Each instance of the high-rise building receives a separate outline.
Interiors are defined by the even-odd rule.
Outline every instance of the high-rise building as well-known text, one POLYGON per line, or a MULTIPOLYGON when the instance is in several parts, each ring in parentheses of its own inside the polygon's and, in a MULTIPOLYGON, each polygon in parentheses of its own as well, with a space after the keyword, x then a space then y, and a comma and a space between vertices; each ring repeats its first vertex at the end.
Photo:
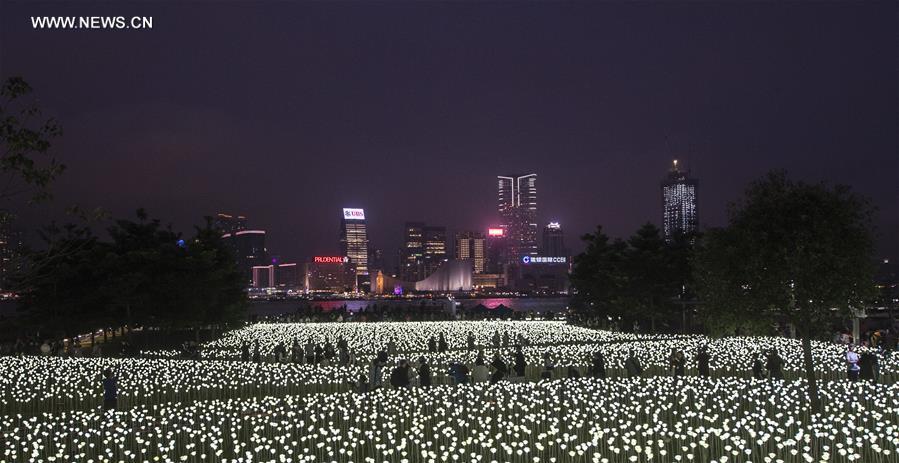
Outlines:
POLYGON ((504 272, 504 268, 508 261, 508 257, 507 240, 505 234, 505 229, 501 227, 490 227, 488 231, 486 239, 486 247, 485 272, 491 274, 500 274, 504 272))
POLYGON ((373 248, 373 247, 369 249, 369 268, 370 274, 377 270, 384 270, 385 266, 384 251, 380 248, 373 248))
POLYGON ((400 277, 406 281, 417 281, 423 278, 424 236, 424 230, 425 224, 422 222, 406 222, 404 229, 404 241, 400 257, 400 277))
POLYGON ((274 268, 275 272, 274 277, 275 286, 283 289, 292 290, 297 290, 300 286, 300 282, 299 269, 297 263, 283 263, 278 265, 274 268))
POLYGON ((363 208, 343 208, 339 243, 342 254, 349 258, 349 263, 354 266, 357 282, 356 291, 367 291, 366 286, 370 286, 368 261, 369 257, 368 253, 369 241, 367 235, 366 222, 363 208))
POLYGON ((304 265, 302 285, 307 293, 340 293, 353 291, 356 283, 355 270, 346 256, 317 256, 304 265))
POLYGON ((400 275, 403 280, 411 282, 420 281, 436 271, 447 259, 447 246, 446 227, 438 226, 429 226, 422 222, 406 222, 404 229, 404 242, 400 254, 400 275))
POLYGON ((533 173, 525 175, 498 176, 498 209, 508 242, 509 260, 514 261, 525 255, 537 255, 537 197, 536 182, 537 174, 533 173))
POLYGON ((19 233, 14 229, 13 225, 15 217, 12 213, 4 210, 0 210, 0 289, 6 289, 9 285, 10 277, 19 270, 21 265, 20 254, 22 246, 21 237, 19 233))
POLYGON ((483 233, 467 231, 469 232, 461 232, 456 234, 455 245, 455 259, 470 259, 473 263, 473 270, 475 274, 481 274, 485 272, 486 266, 486 241, 483 233))
POLYGON ((425 226, 423 229, 423 263, 424 273, 421 278, 426 278, 435 272, 447 259, 447 242, 446 227, 440 226, 425 226))
POLYGON ((244 277, 245 282, 248 286, 252 286, 253 282, 253 267, 260 266, 266 266, 270 264, 268 257, 267 249, 265 246, 265 238, 266 232, 263 230, 240 230, 233 233, 226 233, 221 237, 234 253, 238 269, 244 277))
POLYGON ((213 219, 213 227, 214 227, 222 231, 222 233, 234 233, 241 230, 245 230, 247 227, 247 222, 246 217, 239 215, 233 215, 222 213, 218 213, 213 219))
POLYGON ((275 265, 269 265, 265 266, 252 266, 252 288, 267 288, 275 286, 275 265))
POLYGON ((683 233, 688 234, 696 232, 698 227, 697 200, 697 194, 698 180, 689 178, 689 171, 681 170, 675 158, 668 174, 661 182, 662 202, 662 227, 665 240, 670 242, 677 233, 683 233))
POLYGON ((544 256, 567 256, 568 254, 564 245, 563 232, 561 225, 557 222, 550 222, 544 227, 543 232, 541 254, 544 256))

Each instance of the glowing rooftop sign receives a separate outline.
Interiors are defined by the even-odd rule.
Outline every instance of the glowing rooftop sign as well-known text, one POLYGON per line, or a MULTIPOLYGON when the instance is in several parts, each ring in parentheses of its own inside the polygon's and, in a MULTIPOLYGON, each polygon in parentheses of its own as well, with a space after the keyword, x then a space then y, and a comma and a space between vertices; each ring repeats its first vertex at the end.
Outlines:
POLYGON ((547 228, 552 229, 560 229, 561 227, 559 222, 550 222, 549 224, 548 222, 547 228))
POLYGON ((349 258, 345 256, 316 256, 312 258, 314 263, 347 263, 349 260, 349 258))
POLYGON ((343 215, 344 219, 351 220, 365 220, 364 210, 360 208, 343 208, 343 215))
POLYGON ((504 236, 504 230, 501 228, 489 228, 488 231, 488 236, 492 236, 499 237, 504 236))
POLYGON ((543 264, 548 263, 567 263, 567 257, 561 256, 523 256, 521 261, 525 264, 539 263, 543 264))

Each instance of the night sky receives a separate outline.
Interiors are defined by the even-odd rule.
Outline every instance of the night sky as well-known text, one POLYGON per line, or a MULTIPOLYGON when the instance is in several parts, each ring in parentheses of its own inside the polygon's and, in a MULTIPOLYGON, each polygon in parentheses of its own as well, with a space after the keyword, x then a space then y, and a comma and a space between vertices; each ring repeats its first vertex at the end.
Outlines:
POLYGON ((879 255, 899 258, 899 82, 896 3, 835 2, 531 3, 326 2, 299 4, 283 2, 55 3, 0 1, 0 76, 22 75, 32 84, 46 113, 58 118, 65 132, 53 151, 69 168, 56 185, 53 205, 14 208, 24 228, 63 219, 63 206, 102 207, 121 217, 140 207, 183 231, 220 210, 248 215, 251 226, 268 230, 269 250, 287 260, 336 253, 341 207, 365 207, 372 244, 391 256, 401 242, 403 221, 420 220, 454 229, 483 229, 496 223, 496 175, 537 172, 539 222, 561 221, 570 247, 581 250, 577 237, 602 223, 613 236, 626 236, 647 220, 660 224, 660 182, 673 158, 681 159, 700 181, 700 219, 703 227, 723 225, 728 202, 737 199, 748 182, 775 168, 785 168, 794 178, 850 184, 878 207, 879 255), (29 16, 153 16, 153 30, 32 30, 29 16))

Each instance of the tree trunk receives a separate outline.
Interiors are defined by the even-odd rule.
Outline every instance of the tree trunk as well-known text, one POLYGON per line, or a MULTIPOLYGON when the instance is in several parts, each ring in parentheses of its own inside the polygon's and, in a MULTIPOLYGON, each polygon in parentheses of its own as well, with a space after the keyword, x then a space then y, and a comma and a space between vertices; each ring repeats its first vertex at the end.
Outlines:
POLYGON ((808 391, 810 402, 810 409, 812 414, 821 411, 818 385, 813 362, 811 343, 811 335, 810 320, 804 320, 802 332, 802 343, 803 355, 806 377, 808 384, 808 391))

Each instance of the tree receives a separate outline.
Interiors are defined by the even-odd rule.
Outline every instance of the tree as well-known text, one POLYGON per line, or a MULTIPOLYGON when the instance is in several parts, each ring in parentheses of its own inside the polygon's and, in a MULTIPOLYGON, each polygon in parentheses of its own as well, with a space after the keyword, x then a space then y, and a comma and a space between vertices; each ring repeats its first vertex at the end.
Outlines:
POLYGON ((29 194, 32 201, 50 198, 49 186, 54 179, 63 172, 65 166, 48 154, 51 145, 50 140, 61 135, 61 129, 54 119, 41 119, 41 112, 36 104, 24 102, 23 99, 32 92, 32 88, 21 77, 12 77, 3 82, 0 88, 0 172, 4 177, 0 191, 0 199, 7 199, 23 194, 29 194))
POLYGON ((753 318, 769 322, 786 321, 797 327, 802 340, 805 371, 813 410, 821 409, 811 353, 811 341, 835 315, 847 316, 873 295, 873 241, 870 225, 873 209, 866 200, 852 193, 848 187, 790 181, 784 172, 774 172, 748 186, 742 201, 731 205, 727 227, 707 235, 696 263, 698 286, 706 321, 721 317, 742 324, 753 318))
POLYGON ((30 253, 28 271, 20 280, 24 306, 39 329, 70 335, 104 326, 140 325, 174 329, 193 329, 197 332, 204 327, 224 328, 241 322, 245 317, 247 304, 240 275, 233 257, 208 217, 206 227, 196 228, 196 236, 190 240, 184 240, 168 227, 162 227, 158 220, 149 220, 144 210, 137 210, 137 220, 119 220, 108 230, 111 241, 101 241, 85 226, 48 227, 44 234, 47 245, 44 250, 30 253))
MULTIPOLYGON (((106 278, 102 287, 110 302, 108 312, 121 323, 133 325, 157 324, 168 316, 162 313, 170 306, 174 292, 169 283, 173 271, 177 266, 177 259, 183 258, 184 251, 176 245, 181 236, 169 228, 162 227, 159 220, 150 220, 143 209, 139 209, 136 213, 137 220, 118 220, 107 230, 111 240, 110 252, 104 262, 104 266, 106 278)), ((177 313, 178 309, 173 309, 172 314, 177 313)))
POLYGON ((624 260, 625 278, 623 300, 625 306, 632 310, 635 316, 649 321, 651 332, 656 332, 656 320, 669 314, 672 297, 677 294, 677 281, 673 276, 666 253, 667 247, 657 226, 646 222, 628 241, 624 260))
POLYGON ((582 310, 592 311, 594 315, 624 319, 628 325, 636 320, 647 325, 655 333, 659 320, 668 326, 673 322, 676 307, 675 302, 690 282, 690 270, 689 262, 692 251, 691 237, 679 235, 670 243, 666 243, 657 227, 648 222, 626 241, 609 239, 598 226, 596 234, 588 234, 583 237, 587 244, 585 252, 575 257, 573 270, 570 279, 575 291, 573 306, 582 310))
POLYGON ((172 329, 198 329, 205 326, 228 326, 245 319, 246 299, 241 282, 241 278, 229 249, 221 239, 221 233, 211 227, 211 219, 207 218, 206 227, 196 228, 196 237, 186 241, 177 233, 161 226, 159 220, 148 220, 146 212, 138 209, 136 221, 120 220, 108 231, 113 240, 108 269, 107 292, 117 308, 120 319, 172 329))
POLYGON ((617 239, 613 241, 604 233, 601 226, 597 226, 596 232, 592 234, 586 234, 581 238, 586 244, 585 252, 573 258, 573 268, 569 277, 574 291, 573 305, 585 313, 606 317, 617 317, 623 315, 619 310, 617 301, 620 296, 623 274, 623 262, 626 243, 617 239))
POLYGON ((102 311, 106 304, 103 294, 96 290, 98 282, 103 280, 101 263, 106 252, 106 245, 100 242, 87 227, 73 225, 59 226, 52 224, 39 232, 46 246, 42 251, 26 251, 27 265, 23 273, 15 277, 15 282, 21 297, 22 308, 26 310, 32 326, 43 332, 58 335, 69 336, 96 328, 96 323, 102 316, 102 311))
POLYGON ((221 231, 212 226, 212 219, 207 216, 205 227, 197 227, 195 236, 190 245, 191 255, 196 256, 193 273, 200 278, 195 283, 196 292, 202 302, 202 306, 198 308, 196 319, 200 325, 224 328, 239 324, 246 319, 247 299, 243 287, 243 276, 237 267, 231 249, 222 239, 221 231))

